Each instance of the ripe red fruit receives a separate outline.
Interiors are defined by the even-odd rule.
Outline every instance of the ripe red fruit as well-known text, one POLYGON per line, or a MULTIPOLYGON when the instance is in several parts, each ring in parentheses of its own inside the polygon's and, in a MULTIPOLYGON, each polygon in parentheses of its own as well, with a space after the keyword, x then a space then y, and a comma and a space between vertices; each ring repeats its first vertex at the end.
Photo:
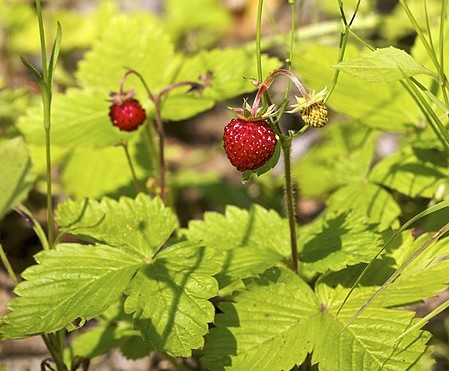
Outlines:
POLYGON ((113 125, 117 126, 120 130, 125 131, 133 131, 137 129, 140 125, 144 123, 146 118, 146 114, 139 101, 133 98, 128 98, 119 102, 113 101, 113 103, 109 109, 109 115, 113 125))
POLYGON ((254 170, 262 166, 273 156, 277 141, 275 134, 265 119, 255 120, 233 119, 225 126, 223 138, 225 151, 232 165, 236 167, 238 171, 254 170))

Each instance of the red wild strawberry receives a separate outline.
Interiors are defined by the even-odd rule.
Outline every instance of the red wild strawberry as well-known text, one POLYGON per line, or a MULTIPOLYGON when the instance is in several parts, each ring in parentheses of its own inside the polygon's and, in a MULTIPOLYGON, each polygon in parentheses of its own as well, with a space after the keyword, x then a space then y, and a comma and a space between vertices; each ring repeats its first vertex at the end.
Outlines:
POLYGON ((225 126, 223 138, 225 151, 232 165, 242 172, 248 170, 255 170, 263 165, 273 156, 277 141, 275 134, 265 119, 252 119, 245 120, 240 118, 238 119, 233 119, 225 126))
POLYGON ((137 129, 141 124, 143 124, 146 118, 146 114, 139 101, 133 98, 127 98, 123 100, 116 96, 111 100, 113 104, 109 107, 109 115, 113 125, 117 126, 120 130, 125 131, 133 131, 137 129))

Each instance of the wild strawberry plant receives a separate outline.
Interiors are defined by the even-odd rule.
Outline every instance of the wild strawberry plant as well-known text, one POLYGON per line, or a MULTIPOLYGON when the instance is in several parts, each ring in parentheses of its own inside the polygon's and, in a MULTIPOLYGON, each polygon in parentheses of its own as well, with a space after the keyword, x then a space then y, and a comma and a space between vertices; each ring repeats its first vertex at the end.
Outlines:
MULTIPOLYGON (((61 43, 61 26, 57 26, 52 51, 48 54, 40 0, 36 1, 42 61, 40 69, 21 58, 39 85, 43 101, 20 116, 16 126, 21 135, 0 143, 0 168, 5 180, 1 182, 0 213, 3 217, 12 207, 30 223, 43 246, 34 263, 17 278, 2 249, 1 260, 17 285, 0 326, 2 339, 42 335, 52 358, 43 361, 42 369, 88 369, 90 360, 116 347, 133 360, 157 351, 177 366, 175 357, 196 357, 207 370, 281 370, 297 368, 327 370, 388 370, 425 369, 431 361, 430 333, 421 327, 448 303, 420 321, 410 306, 447 289, 449 244, 445 211, 447 207, 449 85, 444 50, 447 33, 447 0, 425 11, 425 22, 415 18, 414 4, 399 1, 406 20, 396 32, 412 30, 419 36, 410 53, 396 47, 376 48, 355 26, 370 27, 370 5, 360 2, 327 1, 321 6, 338 11, 342 27, 336 47, 307 40, 313 29, 295 27, 295 14, 302 5, 289 0, 292 13, 291 31, 287 63, 262 53, 261 26, 264 1, 258 1, 256 46, 195 51, 192 55, 175 47, 184 33, 179 10, 196 15, 188 20, 195 26, 210 27, 194 10, 207 8, 217 21, 218 35, 228 20, 215 1, 192 1, 187 10, 184 2, 168 1, 166 16, 172 29, 151 16, 109 15, 98 38, 77 66, 74 85, 56 94, 53 89, 61 43), (207 211, 201 220, 191 220, 181 228, 176 203, 176 175, 167 165, 166 125, 194 117, 219 103, 244 94, 243 108, 234 108, 223 135, 224 150, 243 180, 284 195, 285 202, 271 210, 255 203, 246 208, 226 204, 223 212, 207 211), (47 205, 47 233, 27 207, 20 205, 38 175, 44 175, 47 205), (322 199, 324 209, 309 222, 298 224, 297 198, 322 199), (59 187, 74 198, 53 205, 55 193, 51 171, 56 163, 61 167, 59 187), (380 154, 378 139, 395 132, 397 152, 380 154), (296 160, 293 149, 316 136, 306 155, 296 160), (272 85, 278 79, 285 87, 280 95, 272 85), (284 120, 290 118, 301 124, 289 128, 284 120), (409 228, 419 222, 418 237, 409 228)), ((197 45, 210 45, 214 33, 206 32, 197 45)), ((396 9, 380 31, 390 34, 389 20, 398 18, 396 9)), ((44 188, 37 177, 36 188, 44 188)), ((267 44, 280 42, 274 37, 267 44)))

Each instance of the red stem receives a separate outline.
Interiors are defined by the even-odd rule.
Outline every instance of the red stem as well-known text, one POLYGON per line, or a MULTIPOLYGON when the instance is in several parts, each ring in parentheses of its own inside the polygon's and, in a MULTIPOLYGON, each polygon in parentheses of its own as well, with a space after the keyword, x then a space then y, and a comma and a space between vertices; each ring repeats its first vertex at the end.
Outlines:
POLYGON ((301 82, 294 74, 289 71, 285 69, 277 69, 270 74, 265 80, 264 82, 259 84, 259 89, 257 93, 253 103, 251 112, 253 116, 256 116, 260 103, 260 101, 264 92, 267 91, 277 76, 282 75, 287 76, 294 84, 303 97, 307 100, 311 98, 301 82))

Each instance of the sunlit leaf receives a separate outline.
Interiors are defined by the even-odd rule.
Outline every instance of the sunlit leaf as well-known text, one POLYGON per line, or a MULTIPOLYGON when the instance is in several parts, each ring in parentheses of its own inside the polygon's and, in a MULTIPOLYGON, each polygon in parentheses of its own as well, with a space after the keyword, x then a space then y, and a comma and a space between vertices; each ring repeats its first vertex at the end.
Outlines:
POLYGON ((135 200, 123 196, 118 202, 105 197, 100 201, 89 199, 77 201, 68 201, 59 205, 57 211, 57 220, 59 227, 63 230, 87 239, 116 246, 127 246, 135 250, 144 256, 151 257, 171 235, 177 225, 177 221, 171 209, 165 208, 159 198, 150 199, 147 194, 139 194, 135 200))
POLYGON ((203 337, 208 330, 208 323, 213 321, 215 311, 213 305, 207 300, 218 294, 218 286, 216 281, 212 276, 220 270, 219 261, 214 258, 215 252, 211 249, 204 248, 187 243, 181 243, 169 247, 160 252, 152 262, 139 271, 126 291, 127 299, 125 303, 125 311, 133 314, 135 327, 139 329, 144 339, 148 342, 157 350, 163 350, 175 356, 191 356, 191 349, 202 348, 204 341, 203 337))

